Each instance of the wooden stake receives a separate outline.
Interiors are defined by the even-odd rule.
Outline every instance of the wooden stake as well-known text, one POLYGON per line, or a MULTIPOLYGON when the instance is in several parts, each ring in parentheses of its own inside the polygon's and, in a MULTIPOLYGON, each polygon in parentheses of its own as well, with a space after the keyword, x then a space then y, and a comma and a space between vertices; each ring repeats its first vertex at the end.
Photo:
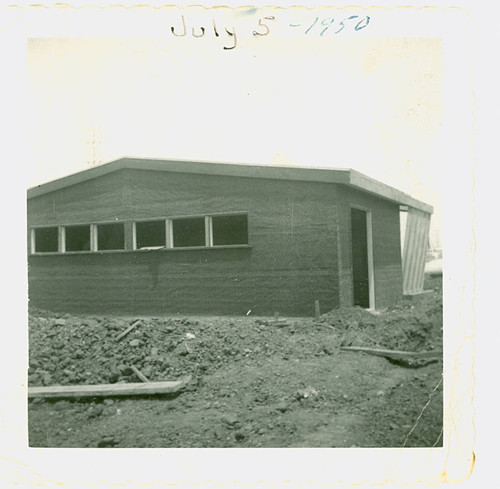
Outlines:
POLYGON ((126 396, 164 394, 175 393, 182 389, 191 379, 191 375, 176 381, 134 383, 112 384, 88 385, 53 386, 35 387, 28 387, 28 398, 72 398, 93 397, 126 396))
POLYGON ((318 320, 320 319, 320 305, 319 300, 315 300, 314 304, 315 310, 315 319, 318 320))
POLYGON ((276 312, 274 314, 274 321, 277 322, 279 321, 279 314, 280 313, 276 312))
POLYGON ((136 321, 124 331, 116 336, 115 340, 118 341, 124 337, 134 329, 141 321, 142 320, 138 320, 136 321))
POLYGON ((149 379, 138 369, 134 366, 133 365, 130 367, 137 376, 141 380, 144 382, 149 382, 149 379))

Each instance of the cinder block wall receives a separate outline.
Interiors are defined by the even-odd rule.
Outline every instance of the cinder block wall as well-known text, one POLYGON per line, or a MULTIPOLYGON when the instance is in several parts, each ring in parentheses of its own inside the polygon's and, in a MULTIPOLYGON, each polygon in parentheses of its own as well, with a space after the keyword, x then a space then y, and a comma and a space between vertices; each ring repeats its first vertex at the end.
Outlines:
POLYGON ((379 309, 392 305, 402 298, 403 289, 401 260, 400 221, 399 205, 364 192, 358 191, 349 187, 341 185, 338 189, 339 206, 338 210, 339 222, 339 250, 340 302, 342 306, 352 306, 353 302, 352 289, 351 234, 350 205, 354 204, 363 207, 372 212, 373 252, 375 296, 375 307, 379 309))
MULTIPOLYGON (((340 305, 337 241, 339 234, 337 213, 339 197, 336 185, 319 183, 186 174, 126 169, 28 200, 28 225, 63 225, 75 223, 96 223, 118 219, 125 222, 127 230, 135 219, 230 212, 237 211, 248 212, 250 248, 89 253, 29 256, 29 294, 32 305, 51 310, 90 313, 129 314, 234 314, 271 315, 276 311, 288 316, 311 316, 314 312, 314 300, 320 300, 323 312, 340 305)), ((377 280, 384 280, 381 273, 377 280)))

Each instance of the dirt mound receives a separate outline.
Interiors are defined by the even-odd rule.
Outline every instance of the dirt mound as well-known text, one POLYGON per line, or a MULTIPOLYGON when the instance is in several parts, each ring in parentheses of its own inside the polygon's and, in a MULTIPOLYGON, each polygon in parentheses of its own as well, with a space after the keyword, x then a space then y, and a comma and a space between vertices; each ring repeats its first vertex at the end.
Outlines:
POLYGON ((58 315, 40 311, 31 311, 29 335, 30 347, 30 366, 28 379, 30 385, 75 384, 89 384, 139 381, 130 366, 135 366, 150 380, 165 380, 192 373, 208 373, 234 362, 258 363, 269 356, 277 355, 282 358, 297 358, 334 353, 332 335, 325 334, 325 329, 308 321, 294 322, 283 328, 276 327, 272 321, 238 318, 189 319, 185 318, 145 318, 128 334, 117 342, 117 337, 136 321, 116 318, 98 318, 58 315))
POLYGON ((31 308, 29 322, 30 366, 28 380, 30 385, 79 384, 90 384, 140 381, 131 368, 136 367, 150 380, 166 380, 193 373, 210 373, 227 365, 241 362, 259 365, 270 356, 285 359, 303 359, 317 356, 337 354, 340 346, 367 346, 410 351, 442 348, 442 304, 437 293, 415 299, 403 301, 396 306, 381 312, 373 313, 360 308, 340 308, 322 316, 319 321, 307 320, 290 321, 280 328, 271 321, 251 318, 143 318, 136 327, 121 339, 116 338, 138 319, 87 317, 55 314, 31 308))
POLYGON ((368 346, 407 351, 417 351, 437 349, 442 349, 442 326, 443 322, 442 311, 442 301, 437 294, 430 293, 415 298, 403 300, 397 305, 382 311, 372 312, 359 308, 340 308, 322 316, 320 322, 332 326, 341 338, 340 346, 368 346))

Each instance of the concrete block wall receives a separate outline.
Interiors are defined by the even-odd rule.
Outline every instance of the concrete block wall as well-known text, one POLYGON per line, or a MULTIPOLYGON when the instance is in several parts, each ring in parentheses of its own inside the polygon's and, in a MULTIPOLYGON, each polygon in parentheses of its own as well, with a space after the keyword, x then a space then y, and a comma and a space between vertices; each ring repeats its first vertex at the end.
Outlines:
POLYGON ((276 311, 288 316, 310 316, 314 314, 314 300, 320 300, 323 312, 339 306, 339 276, 337 246, 338 232, 338 198, 336 185, 319 183, 175 173, 126 169, 28 200, 28 226, 123 221, 128 231, 134 219, 197 215, 239 211, 248 213, 250 248, 182 250, 97 252, 29 256, 29 300, 36 306, 52 310, 91 313, 136 314, 236 314, 271 315, 276 311))

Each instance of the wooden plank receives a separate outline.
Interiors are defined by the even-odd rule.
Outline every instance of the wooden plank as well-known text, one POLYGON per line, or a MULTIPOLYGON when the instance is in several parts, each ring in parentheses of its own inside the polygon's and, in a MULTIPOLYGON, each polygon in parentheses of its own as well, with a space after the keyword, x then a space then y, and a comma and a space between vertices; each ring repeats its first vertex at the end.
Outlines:
POLYGON ((30 387, 28 389, 28 398, 71 398, 94 397, 121 396, 152 395, 175 393, 182 389, 191 380, 191 376, 188 376, 176 381, 136 383, 110 384, 88 385, 81 385, 30 387))
POLYGON ((395 358, 425 358, 438 357, 442 355, 442 350, 432 351, 414 352, 391 350, 368 348, 370 347, 341 347, 340 349, 344 351, 357 351, 380 356, 395 358))
POLYGON ((116 336, 115 340, 118 341, 124 337, 134 329, 141 321, 142 320, 138 320, 136 321, 124 331, 116 336))
POLYGON ((271 322, 270 325, 280 328, 284 327, 288 327, 292 325, 291 324, 285 321, 279 321, 277 322, 271 322))
POLYGON ((130 367, 137 376, 141 380, 144 382, 149 382, 149 379, 138 369, 133 365, 130 367))

